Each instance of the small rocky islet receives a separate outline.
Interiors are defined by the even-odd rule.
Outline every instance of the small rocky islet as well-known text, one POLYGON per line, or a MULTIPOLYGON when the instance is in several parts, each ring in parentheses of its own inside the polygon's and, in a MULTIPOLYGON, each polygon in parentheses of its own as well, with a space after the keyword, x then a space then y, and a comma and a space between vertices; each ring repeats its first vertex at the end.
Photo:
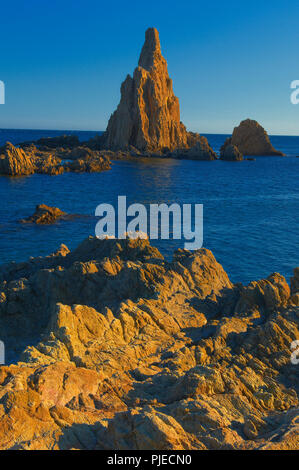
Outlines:
MULTIPOLYGON (((189 132, 180 120, 180 108, 178 98, 174 95, 172 81, 168 73, 166 59, 162 56, 158 31, 154 28, 150 28, 146 31, 144 43, 137 66, 132 78, 129 74, 121 86, 121 100, 116 110, 110 117, 106 131, 101 135, 81 144, 77 136, 68 135, 50 138, 42 138, 36 141, 22 143, 17 147, 9 143, 0 149, 0 175, 18 176, 36 173, 58 175, 68 171, 81 172, 99 172, 110 169, 111 160, 115 160, 142 157, 158 157, 213 161, 219 158, 210 146, 206 138, 197 133, 189 132)), ((280 156, 285 155, 273 147, 265 129, 254 120, 246 119, 235 128, 231 137, 227 139, 220 151, 220 159, 230 161, 242 161, 244 156, 269 155, 280 156)))
MULTIPOLYGON (((246 285, 234 284, 210 251, 204 248, 193 252, 178 249, 169 262, 146 240, 117 240, 89 237, 71 252, 64 244, 54 253, 19 263, 14 262, 0 266, 0 332, 5 345, 7 365, 0 366, 0 449, 21 450, 61 449, 136 450, 232 450, 287 450, 299 448, 299 378, 292 343, 299 339, 299 268, 295 268, 290 284, 278 272, 246 285)), ((68 171, 87 172, 109 170, 111 160, 155 156, 214 161, 218 158, 205 137, 189 132, 180 121, 179 103, 173 92, 166 62, 161 53, 158 32, 152 28, 146 32, 146 39, 133 77, 128 76, 122 86, 120 104, 110 119, 105 134, 82 144, 76 136, 45 138, 15 146, 9 143, 0 149, 0 174, 12 176, 39 174, 58 175, 68 171), (151 100, 145 90, 151 90, 151 100)), ((265 131, 256 121, 246 120, 241 123, 221 148, 220 160, 241 161, 244 155, 278 155, 265 131)), ((60 209, 42 204, 23 223, 49 224, 68 216, 60 209)))

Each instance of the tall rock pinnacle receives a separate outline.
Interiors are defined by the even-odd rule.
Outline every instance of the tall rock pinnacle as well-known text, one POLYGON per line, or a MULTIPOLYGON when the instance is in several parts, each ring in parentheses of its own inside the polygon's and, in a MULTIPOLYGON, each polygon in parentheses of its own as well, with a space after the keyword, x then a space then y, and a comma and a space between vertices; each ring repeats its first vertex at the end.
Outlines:
POLYGON ((173 94, 172 81, 168 76, 167 63, 162 55, 158 31, 154 28, 150 28, 146 31, 144 44, 140 56, 138 66, 135 70, 133 76, 128 75, 121 87, 121 100, 116 110, 111 116, 104 136, 105 146, 111 149, 125 149, 131 146, 143 151, 153 151, 160 150, 166 147, 172 150, 176 148, 185 148, 194 142, 194 134, 188 133, 185 127, 180 121, 179 99, 173 94))

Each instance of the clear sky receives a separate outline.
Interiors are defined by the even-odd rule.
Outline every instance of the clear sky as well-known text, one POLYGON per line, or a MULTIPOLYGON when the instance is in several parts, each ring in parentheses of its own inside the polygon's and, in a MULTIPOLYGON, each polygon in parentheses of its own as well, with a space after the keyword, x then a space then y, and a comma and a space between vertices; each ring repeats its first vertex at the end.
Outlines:
POLYGON ((0 79, 6 84, 6 105, 0 105, 0 128, 13 128, 105 130, 108 118, 118 103, 120 95, 120 85, 128 73, 132 73, 137 63, 146 28, 153 26, 159 30, 163 56, 167 59, 170 76, 173 80, 175 93, 180 99, 182 120, 190 130, 206 133, 231 133, 234 126, 247 117, 258 120, 271 134, 299 135, 299 107, 290 103, 290 82, 299 78, 298 46, 299 42, 299 0, 209 0, 183 1, 171 0, 131 1, 71 0, 16 0, 12 2, 1 2, 0 55, 0 79))

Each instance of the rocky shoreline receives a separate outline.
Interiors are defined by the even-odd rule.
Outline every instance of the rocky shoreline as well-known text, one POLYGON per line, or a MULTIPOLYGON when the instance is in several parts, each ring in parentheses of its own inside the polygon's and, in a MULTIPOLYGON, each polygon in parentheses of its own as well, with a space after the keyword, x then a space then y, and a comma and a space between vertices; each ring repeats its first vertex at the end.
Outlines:
POLYGON ((1 340, 5 343, 8 365, 0 367, 0 449, 283 449, 297 449, 299 444, 299 385, 298 366, 291 362, 291 343, 299 338, 299 268, 295 269, 290 288, 283 276, 275 273, 264 279, 245 285, 231 283, 228 276, 209 250, 203 249, 193 252, 178 249, 169 263, 147 240, 101 240, 91 237, 71 252, 63 244, 57 252, 46 257, 34 258, 22 263, 12 263, 0 266, 0 322, 1 340))
MULTIPOLYGON (((179 99, 174 95, 172 81, 168 73, 167 63, 162 54, 158 31, 154 28, 149 28, 145 34, 145 42, 132 78, 129 74, 121 86, 121 97, 119 105, 110 118, 105 133, 81 144, 77 136, 66 135, 61 137, 41 138, 36 141, 19 143, 19 149, 8 142, 0 150, 0 175, 19 176, 37 173, 52 175, 58 175, 67 172, 99 172, 110 169, 111 160, 129 159, 148 157, 157 157, 209 161, 217 160, 218 156, 211 147, 207 139, 199 134, 188 131, 180 119, 179 99)), ((267 156, 271 155, 280 156, 285 155, 273 147, 265 129, 254 120, 246 119, 235 128, 232 135, 224 144, 220 152, 220 159, 226 161, 243 161, 243 155, 253 156, 260 155, 267 156)))

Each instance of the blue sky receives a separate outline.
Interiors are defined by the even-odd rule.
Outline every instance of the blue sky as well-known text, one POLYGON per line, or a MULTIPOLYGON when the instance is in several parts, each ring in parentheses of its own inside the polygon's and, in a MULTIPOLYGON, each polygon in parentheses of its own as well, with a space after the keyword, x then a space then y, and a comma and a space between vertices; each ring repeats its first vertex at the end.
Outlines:
POLYGON ((174 91, 180 100, 182 120, 190 130, 206 133, 231 133, 234 126, 247 117, 258 120, 271 134, 299 135, 299 105, 295 106, 290 103, 290 82, 299 78, 299 63, 298 56, 299 32, 298 24, 299 2, 275 0, 225 1, 138 1, 132 0, 107 2, 88 0, 51 0, 16 1, 1 5, 0 56, 0 79, 6 84, 6 104, 0 106, 0 128, 13 128, 104 130, 110 115, 118 104, 120 93, 120 85, 128 73, 132 73, 137 63, 146 28, 153 26, 159 30, 163 54, 168 62, 169 72, 174 84, 174 91))

